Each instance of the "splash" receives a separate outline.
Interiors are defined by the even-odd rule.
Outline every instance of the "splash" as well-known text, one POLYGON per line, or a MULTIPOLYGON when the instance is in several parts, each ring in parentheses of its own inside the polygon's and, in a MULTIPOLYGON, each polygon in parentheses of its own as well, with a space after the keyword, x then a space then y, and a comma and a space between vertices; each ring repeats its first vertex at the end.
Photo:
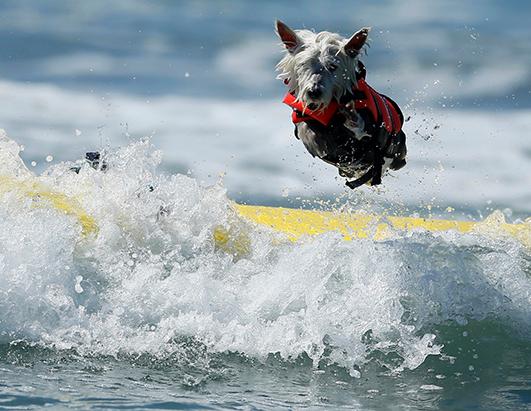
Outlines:
MULTIPOLYGON (((234 352, 262 360, 275 353, 287 361, 307 355, 316 366, 337 363, 358 377, 364 364, 375 360, 392 371, 417 368, 428 356, 444 354, 444 348, 437 340, 437 325, 487 319, 512 324, 514 331, 528 337, 531 329, 531 292, 528 251, 519 241, 508 238, 486 238, 471 234, 417 232, 398 235, 384 241, 361 239, 346 243, 338 234, 328 233, 292 245, 266 229, 252 226, 240 219, 221 186, 203 187, 190 176, 160 174, 161 155, 146 139, 106 154, 108 169, 102 172, 82 162, 52 165, 37 179, 57 191, 77 200, 99 226, 97 234, 83 237, 76 217, 49 207, 34 207, 30 198, 24 201, 8 192, 0 195, 0 343, 10 343, 21 340, 60 350, 69 349, 83 355, 150 355, 164 359, 183 349, 183 338, 191 338, 211 353, 234 352), (249 252, 235 257, 215 245, 213 233, 225 226, 245 227, 249 234, 249 252), (70 170, 76 164, 81 167, 78 174, 70 170)), ((17 144, 5 136, 0 138, 0 174, 21 178, 36 178, 19 159, 17 144)))

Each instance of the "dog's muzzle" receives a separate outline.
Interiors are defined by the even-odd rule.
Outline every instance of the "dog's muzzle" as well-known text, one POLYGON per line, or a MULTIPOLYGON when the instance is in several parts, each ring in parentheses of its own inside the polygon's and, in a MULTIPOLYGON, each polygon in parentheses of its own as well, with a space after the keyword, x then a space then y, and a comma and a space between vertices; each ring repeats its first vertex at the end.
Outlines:
POLYGON ((339 108, 339 104, 336 100, 332 100, 329 105, 321 109, 316 110, 312 110, 300 100, 299 100, 290 92, 288 92, 282 101, 293 109, 292 118, 293 123, 297 123, 309 120, 315 120, 326 126, 328 125, 339 108))

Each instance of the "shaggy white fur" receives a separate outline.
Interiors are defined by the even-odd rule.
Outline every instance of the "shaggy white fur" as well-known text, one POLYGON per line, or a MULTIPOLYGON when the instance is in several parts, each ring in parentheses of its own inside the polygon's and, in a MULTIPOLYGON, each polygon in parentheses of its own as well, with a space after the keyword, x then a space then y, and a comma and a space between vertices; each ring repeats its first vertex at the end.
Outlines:
POLYGON ((350 41, 335 33, 325 31, 317 33, 307 30, 295 30, 296 42, 291 49, 286 47, 286 53, 277 66, 279 73, 278 78, 286 82, 290 90, 297 98, 313 110, 326 107, 334 97, 337 100, 357 86, 356 75, 358 68, 358 53, 353 55, 345 50, 345 45, 350 41), (311 96, 310 91, 318 88, 321 94, 316 98, 311 96))

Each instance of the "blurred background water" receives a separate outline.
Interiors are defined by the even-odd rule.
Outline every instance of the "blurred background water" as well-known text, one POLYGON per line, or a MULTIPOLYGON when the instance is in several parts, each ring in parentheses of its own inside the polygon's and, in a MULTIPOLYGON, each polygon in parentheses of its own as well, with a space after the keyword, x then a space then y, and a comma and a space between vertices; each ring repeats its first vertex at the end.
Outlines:
MULTIPOLYGON (((0 5, 0 125, 23 149, 21 156, 34 172, 58 173, 62 161, 81 159, 85 152, 103 148, 111 153, 146 136, 162 153, 165 174, 188 173, 204 187, 221 182, 230 198, 250 203, 312 207, 320 200, 358 204, 442 214, 454 208, 476 218, 500 208, 511 221, 531 213, 531 3, 523 0, 350 1, 165 1, 161 0, 69 1, 3 0, 0 5), (408 167, 385 179, 382 188, 347 191, 333 168, 310 157, 293 135, 289 109, 280 102, 286 90, 273 71, 282 51, 272 27, 278 17, 294 28, 337 31, 346 37, 364 25, 372 27, 366 63, 370 85, 396 99, 409 119, 405 126, 409 150, 408 167)), ((529 252, 508 240, 493 242, 472 237, 435 239, 426 234, 382 244, 363 242, 346 246, 335 238, 322 238, 314 245, 259 253, 248 262, 229 263, 194 236, 194 225, 214 225, 222 206, 215 200, 216 212, 201 208, 198 222, 184 214, 185 227, 140 245, 126 235, 113 248, 102 243, 79 253, 70 226, 59 216, 1 213, 0 258, 0 408, 76 407, 81 408, 223 408, 246 409, 315 407, 367 409, 531 409, 529 252), (322 303, 335 291, 343 305, 314 318, 300 308, 322 303), (323 354, 355 367, 311 364, 315 340, 332 350, 323 354), (357 328, 356 312, 383 335, 347 333, 347 324, 357 328), (332 290, 298 289, 308 275, 318 284, 332 274, 332 290), (150 253, 160 243, 179 254, 157 260, 150 253), (129 266, 132 250, 147 260, 129 266), (322 324, 335 320, 334 333, 322 324), (258 274, 275 280, 257 281, 258 274), (291 333, 304 336, 290 341, 291 333)), ((159 183, 180 202, 209 200, 212 195, 175 180, 159 183)), ((106 193, 116 192, 128 211, 141 206, 120 194, 136 172, 147 173, 142 165, 131 169, 126 184, 111 173, 106 193)), ((132 148, 121 157, 144 163, 147 159, 132 148)), ((74 192, 77 184, 67 180, 62 186, 74 192)), ((92 205, 107 210, 102 198, 92 205)), ((116 221, 102 221, 111 231, 116 221)), ((140 213, 139 225, 150 216, 140 213)), ((107 215, 120 215, 119 206, 107 215)))
POLYGON ((396 98, 411 121, 406 124, 410 154, 408 167, 388 180, 380 190, 361 189, 355 196, 374 197, 376 202, 389 201, 410 205, 429 204, 481 210, 508 207, 523 216, 531 210, 529 120, 531 101, 530 4, 514 0, 502 4, 496 1, 442 1, 326 2, 236 1, 185 1, 173 2, 140 0, 107 2, 48 1, 40 2, 12 0, 1 3, 0 90, 4 102, 0 123, 16 141, 25 146, 24 158, 42 168, 49 153, 57 161, 82 157, 84 152, 107 145, 118 146, 144 136, 152 136, 152 142, 164 152, 164 166, 171 172, 190 172, 209 185, 222 177, 232 199, 269 204, 296 202, 296 198, 335 197, 346 190, 333 168, 308 156, 300 142, 293 137, 288 108, 279 103, 286 89, 275 77, 274 67, 282 52, 272 28, 274 19, 279 17, 293 27, 336 31, 347 36, 362 26, 372 26, 371 45, 365 60, 372 86, 396 98))

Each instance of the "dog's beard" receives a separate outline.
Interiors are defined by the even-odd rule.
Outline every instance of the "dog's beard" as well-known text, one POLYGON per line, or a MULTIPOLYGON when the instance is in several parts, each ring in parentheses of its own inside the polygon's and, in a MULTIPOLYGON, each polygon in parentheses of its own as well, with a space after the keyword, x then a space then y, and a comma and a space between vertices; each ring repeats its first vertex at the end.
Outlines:
POLYGON ((302 103, 304 108, 306 108, 312 111, 322 111, 326 109, 334 98, 338 103, 344 95, 347 94, 347 90, 343 88, 336 85, 331 86, 333 87, 323 88, 323 95, 317 99, 308 97, 308 91, 311 86, 301 87, 297 87, 291 92, 296 96, 296 100, 302 103))
POLYGON ((330 104, 331 100, 321 101, 312 100, 308 100, 303 98, 297 98, 297 101, 303 102, 302 103, 305 110, 307 109, 315 112, 318 111, 324 111, 329 104, 330 104))
POLYGON ((296 97, 301 100, 304 106, 308 108, 313 111, 321 111, 325 109, 330 103, 333 97, 332 93, 328 92, 324 92, 322 97, 318 99, 313 99, 308 97, 308 88, 300 90, 302 91, 299 94, 301 95, 296 97))
POLYGON ((319 83, 322 94, 319 98, 311 98, 308 93, 316 84, 311 77, 312 74, 299 70, 293 70, 295 73, 291 76, 284 76, 289 79, 288 85, 292 94, 295 95, 296 99, 302 103, 304 107, 312 111, 324 110, 331 102, 334 99, 339 102, 345 95, 352 92, 353 88, 357 87, 357 82, 352 80, 357 75, 353 72, 352 74, 348 73, 348 69, 344 69, 342 74, 338 73, 333 75, 329 75, 330 77, 319 83))

